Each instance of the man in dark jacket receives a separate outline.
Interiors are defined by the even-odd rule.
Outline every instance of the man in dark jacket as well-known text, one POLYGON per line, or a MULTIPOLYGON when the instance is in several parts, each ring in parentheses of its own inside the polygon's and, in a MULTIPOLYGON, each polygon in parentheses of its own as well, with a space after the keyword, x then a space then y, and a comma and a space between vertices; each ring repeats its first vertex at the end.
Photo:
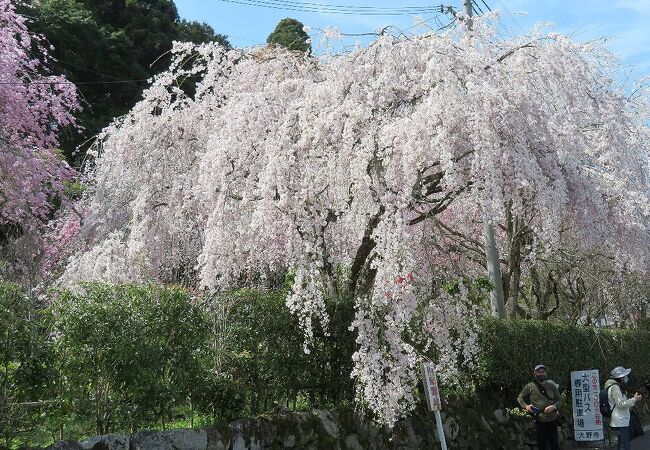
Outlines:
POLYGON ((538 446, 540 450, 560 450, 557 426, 558 416, 559 418, 558 409, 561 403, 561 397, 558 388, 552 383, 547 380, 547 369, 542 363, 534 367, 533 373, 534 379, 523 388, 517 399, 519 404, 530 414, 535 418, 538 446))

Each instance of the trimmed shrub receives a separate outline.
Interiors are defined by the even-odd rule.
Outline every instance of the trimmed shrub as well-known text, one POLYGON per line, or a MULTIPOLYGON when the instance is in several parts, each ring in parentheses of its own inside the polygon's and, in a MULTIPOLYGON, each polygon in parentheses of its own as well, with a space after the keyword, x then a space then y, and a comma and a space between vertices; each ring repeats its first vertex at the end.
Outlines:
POLYGON ((76 429, 66 425, 73 437, 94 432, 98 434, 156 426, 164 428, 188 419, 195 424, 234 419, 266 412, 280 405, 302 408, 333 406, 353 399, 353 382, 350 378, 354 337, 348 327, 354 313, 352 301, 328 301, 327 307, 332 319, 328 337, 316 326, 314 347, 309 355, 303 352, 303 332, 285 305, 286 291, 263 292, 244 289, 209 299, 202 306, 182 288, 150 285, 114 285, 87 283, 72 291, 60 291, 49 310, 59 379, 57 397, 59 423, 67 423, 72 416, 86 419, 74 420, 76 429))
POLYGON ((229 294, 230 306, 226 315, 227 323, 223 353, 225 371, 238 383, 247 399, 249 413, 253 415, 267 410, 275 404, 306 407, 326 407, 353 400, 353 381, 350 377, 352 366, 352 354, 355 349, 354 333, 348 329, 354 315, 353 302, 344 300, 327 300, 326 307, 330 317, 329 336, 317 324, 314 328, 314 345, 308 355, 303 350, 304 336, 298 322, 285 305, 286 291, 273 291, 263 292, 245 289, 229 294))
POLYGON ((640 387, 643 381, 650 376, 650 353, 646 350, 650 342, 650 331, 623 329, 595 329, 587 327, 571 326, 553 322, 528 320, 501 320, 489 318, 482 321, 479 342, 480 350, 477 370, 471 377, 479 390, 502 390, 508 397, 515 398, 520 389, 532 379, 532 372, 535 365, 543 363, 547 366, 550 378, 561 385, 561 389, 569 387, 571 371, 591 369, 599 369, 601 384, 607 379, 612 368, 620 365, 633 368, 630 378, 630 385, 632 389, 640 387))
MULTIPOLYGON (((90 282, 73 291, 58 291, 49 310, 36 310, 18 286, 0 283, 0 380, 7 388, 0 391, 0 435, 6 443, 48 442, 55 431, 67 439, 107 432, 127 432, 140 428, 197 426, 268 412, 280 406, 299 409, 335 407, 353 402, 352 355, 356 347, 355 334, 348 327, 355 314, 352 299, 326 300, 330 320, 328 336, 316 324, 311 354, 303 351, 304 338, 296 320, 285 306, 286 291, 237 290, 216 298, 205 298, 202 305, 183 288, 148 285, 109 285, 90 282), (20 403, 34 404, 27 410, 6 407, 20 403)), ((571 370, 600 369, 602 384, 614 366, 633 367, 630 389, 638 388, 650 375, 650 330, 593 329, 543 321, 486 319, 480 320, 479 350, 476 370, 462 374, 461 389, 443 385, 444 397, 461 408, 476 403, 476 393, 485 409, 514 405, 518 392, 531 378, 533 366, 542 361, 548 367, 550 377, 567 390, 571 370)))
POLYGON ((61 415, 79 414, 92 419, 97 434, 104 434, 118 429, 133 428, 158 422, 164 427, 171 420, 174 407, 187 401, 197 389, 202 379, 202 362, 200 352, 208 340, 209 326, 201 310, 193 304, 186 291, 179 288, 166 288, 150 285, 141 286, 88 283, 73 291, 61 292, 51 308, 53 333, 55 337, 55 351, 59 362, 61 415))

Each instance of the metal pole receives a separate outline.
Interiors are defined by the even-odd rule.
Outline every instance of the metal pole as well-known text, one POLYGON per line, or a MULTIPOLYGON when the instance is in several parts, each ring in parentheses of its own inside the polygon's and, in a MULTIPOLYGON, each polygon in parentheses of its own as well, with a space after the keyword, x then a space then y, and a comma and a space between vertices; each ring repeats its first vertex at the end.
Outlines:
POLYGON ((440 412, 442 405, 434 366, 431 361, 425 361, 422 366, 422 371, 424 391, 428 406, 430 411, 434 411, 439 439, 441 443, 442 450, 447 450, 446 439, 443 426, 442 418, 440 412))
POLYGON ((472 0, 464 0, 464 5, 465 13, 470 17, 474 16, 473 15, 473 11, 472 0))
MULTIPOLYGON (((495 233, 493 224, 489 221, 485 213, 483 218, 486 260, 488 277, 494 289, 490 292, 492 311, 492 315, 502 319, 506 318, 505 309, 505 303, 501 276, 499 252, 496 243, 495 233)), ((464 0, 464 6, 465 12, 470 19, 468 22, 468 28, 471 29, 472 25, 471 17, 473 16, 473 9, 472 0, 464 0)))
POLYGON ((437 428, 442 450, 447 450, 446 440, 440 411, 439 410, 435 410, 434 412, 436 420, 437 428))
POLYGON ((488 277, 493 286, 493 289, 490 294, 492 310, 492 315, 501 319, 505 319, 505 305, 503 288, 501 274, 499 253, 497 248, 494 228, 493 224, 489 222, 488 218, 485 214, 483 220, 484 229, 485 247, 488 277))
POLYGON ((466 25, 468 29, 468 30, 472 30, 473 26, 473 18, 472 20, 473 13, 473 9, 472 0, 464 0, 464 9, 467 16, 466 21, 466 25))

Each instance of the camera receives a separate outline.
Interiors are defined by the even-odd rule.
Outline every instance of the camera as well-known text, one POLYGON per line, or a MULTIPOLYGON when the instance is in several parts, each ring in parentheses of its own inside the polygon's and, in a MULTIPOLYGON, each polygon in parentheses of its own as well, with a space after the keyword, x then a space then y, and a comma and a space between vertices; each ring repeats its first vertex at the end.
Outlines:
POLYGON ((650 379, 646 379, 644 383, 644 385, 640 392, 643 396, 644 398, 648 398, 650 395, 650 379))
POLYGON ((643 398, 647 398, 650 397, 650 380, 646 379, 643 384, 641 388, 640 388, 635 392, 637 392, 643 396, 643 398))
POLYGON ((541 410, 537 407, 536 406, 532 406, 531 411, 529 414, 536 419, 539 414, 541 410))

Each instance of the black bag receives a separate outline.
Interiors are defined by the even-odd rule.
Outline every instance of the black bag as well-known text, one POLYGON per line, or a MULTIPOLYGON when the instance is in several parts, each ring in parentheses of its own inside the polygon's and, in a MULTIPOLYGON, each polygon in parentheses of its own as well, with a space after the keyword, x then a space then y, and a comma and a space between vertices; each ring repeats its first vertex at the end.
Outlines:
POLYGON ((610 405, 609 400, 609 391, 614 385, 608 387, 610 388, 602 389, 599 394, 599 403, 600 411, 603 417, 610 418, 612 414, 613 410, 610 405))
POLYGON ((539 391, 548 401, 552 403, 552 401, 549 397, 546 391, 546 390, 540 382, 535 379, 533 381, 536 385, 539 391))
POLYGON ((644 435, 644 431, 640 419, 636 413, 634 409, 630 409, 630 422, 629 426, 630 436, 630 440, 644 435))

